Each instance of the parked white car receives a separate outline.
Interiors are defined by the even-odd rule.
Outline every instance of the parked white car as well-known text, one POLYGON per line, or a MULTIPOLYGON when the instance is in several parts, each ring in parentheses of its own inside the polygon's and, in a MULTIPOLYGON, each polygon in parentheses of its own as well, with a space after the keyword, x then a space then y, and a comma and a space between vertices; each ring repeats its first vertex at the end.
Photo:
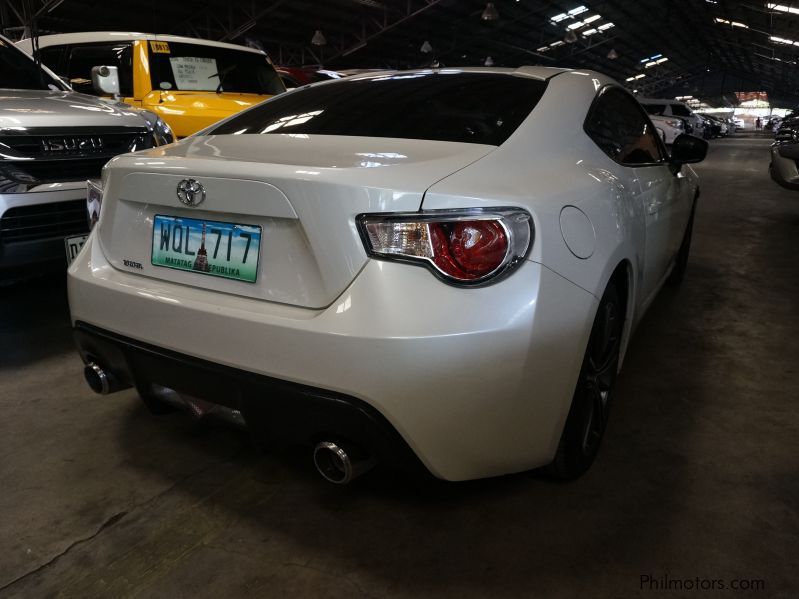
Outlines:
POLYGON ((592 464, 605 429, 615 381, 633 329, 665 281, 679 282, 687 263, 699 179, 686 163, 703 159, 707 142, 685 135, 676 140, 669 155, 640 104, 625 89, 599 73, 537 67, 516 69, 448 69, 360 75, 303 87, 263 103, 176 144, 112 160, 104 170, 101 218, 68 275, 71 313, 88 383, 101 394, 134 385, 151 408, 185 402, 196 415, 216 410, 273 441, 313 444, 317 469, 331 482, 346 483, 374 462, 417 464, 443 480, 473 479, 547 466, 556 477, 577 477, 592 464))
POLYGON ((688 105, 682 102, 674 100, 647 98, 637 98, 651 116, 659 116, 676 117, 682 119, 686 124, 686 132, 694 135, 698 137, 703 137, 703 132, 704 124, 702 119, 697 115, 693 111, 688 105))
POLYGON ((650 119, 660 134, 663 141, 668 145, 672 145, 677 137, 685 133, 685 125, 682 119, 675 117, 668 117, 656 115, 649 115, 650 119))

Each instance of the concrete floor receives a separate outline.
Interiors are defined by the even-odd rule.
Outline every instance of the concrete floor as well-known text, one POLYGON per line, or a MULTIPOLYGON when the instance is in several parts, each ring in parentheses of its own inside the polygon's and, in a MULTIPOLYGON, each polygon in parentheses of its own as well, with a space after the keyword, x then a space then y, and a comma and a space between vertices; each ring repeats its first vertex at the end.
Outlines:
POLYGON ((799 597, 799 409, 799 193, 781 189, 767 178, 767 138, 740 137, 713 142, 709 159, 698 167, 703 183, 690 268, 683 288, 663 292, 638 330, 630 349, 603 449, 593 469, 580 481, 560 485, 530 473, 474 483, 413 486, 377 472, 345 489, 326 484, 313 473, 305 454, 262 455, 251 448, 245 435, 216 425, 199 425, 182 414, 152 417, 130 391, 103 398, 92 395, 82 381, 79 357, 72 349, 64 286, 59 276, 0 289, 0 597, 360 597, 631 597, 642 596, 799 597), (657 592, 640 577, 713 580, 762 579, 764 591, 657 592))

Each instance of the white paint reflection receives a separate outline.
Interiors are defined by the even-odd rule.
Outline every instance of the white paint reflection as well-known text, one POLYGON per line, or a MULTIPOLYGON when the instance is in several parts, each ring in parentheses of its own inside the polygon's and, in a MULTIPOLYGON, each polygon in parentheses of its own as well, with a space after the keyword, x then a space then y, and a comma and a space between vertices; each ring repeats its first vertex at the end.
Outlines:
POLYGON ((352 302, 351 295, 348 295, 343 302, 338 305, 336 309, 336 313, 343 313, 349 310, 352 306, 352 302))

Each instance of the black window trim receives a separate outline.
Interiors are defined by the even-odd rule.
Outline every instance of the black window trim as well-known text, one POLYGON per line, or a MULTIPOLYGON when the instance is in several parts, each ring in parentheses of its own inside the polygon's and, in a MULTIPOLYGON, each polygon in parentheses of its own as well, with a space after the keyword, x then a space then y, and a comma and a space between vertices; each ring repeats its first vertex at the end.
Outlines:
POLYGON ((50 50, 58 51, 58 58, 55 65, 51 66, 42 59, 41 63, 48 67, 58 78, 64 76, 63 72, 65 69, 65 59, 67 46, 64 44, 55 44, 42 47, 39 48, 39 57, 42 58, 41 53, 50 50))
POLYGON ((653 130, 657 130, 649 117, 649 115, 634 96, 628 90, 617 84, 610 83, 603 86, 598 90, 586 114, 583 124, 583 130, 592 142, 602 153, 615 163, 628 168, 641 168, 668 165, 670 155, 660 135, 655 135, 656 140, 662 154, 665 158, 661 161, 646 163, 626 163, 618 161, 607 154, 594 140, 588 130, 588 125, 589 119, 595 109, 597 104, 603 95, 609 90, 616 89, 621 91, 634 101, 639 111, 650 125, 653 130))

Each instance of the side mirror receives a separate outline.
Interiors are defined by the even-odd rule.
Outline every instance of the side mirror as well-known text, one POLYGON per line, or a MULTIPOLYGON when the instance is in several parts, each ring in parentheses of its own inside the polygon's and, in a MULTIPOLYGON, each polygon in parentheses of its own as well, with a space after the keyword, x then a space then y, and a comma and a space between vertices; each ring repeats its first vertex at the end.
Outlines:
POLYGON ((698 163, 705 159, 709 145, 707 141, 691 135, 681 134, 675 140, 672 146, 670 162, 677 171, 682 164, 691 163, 698 163))
POLYGON ((95 90, 102 95, 112 95, 116 98, 120 93, 120 88, 118 72, 118 68, 114 66, 94 66, 91 71, 92 83, 95 90))

